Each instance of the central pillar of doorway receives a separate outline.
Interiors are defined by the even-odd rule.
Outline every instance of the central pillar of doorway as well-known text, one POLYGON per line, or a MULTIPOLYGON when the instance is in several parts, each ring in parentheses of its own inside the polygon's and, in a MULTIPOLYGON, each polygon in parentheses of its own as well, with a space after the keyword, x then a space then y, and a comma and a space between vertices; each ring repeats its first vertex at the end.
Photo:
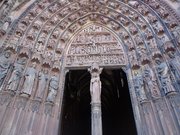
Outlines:
POLYGON ((102 68, 99 68, 99 65, 97 63, 93 63, 91 67, 91 68, 88 69, 91 75, 90 87, 91 101, 91 135, 102 135, 102 120, 101 103, 101 86, 100 75, 102 71, 102 68))

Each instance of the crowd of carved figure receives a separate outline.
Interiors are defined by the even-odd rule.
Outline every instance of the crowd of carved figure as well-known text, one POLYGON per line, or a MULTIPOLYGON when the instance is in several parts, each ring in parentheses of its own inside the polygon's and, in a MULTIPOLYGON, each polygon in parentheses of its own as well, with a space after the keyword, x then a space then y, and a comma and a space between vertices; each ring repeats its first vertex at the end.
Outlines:
POLYGON ((178 55, 175 55, 175 50, 172 50, 167 53, 170 59, 166 62, 167 61, 163 61, 162 56, 160 53, 154 57, 154 64, 155 62, 154 70, 148 65, 150 64, 145 64, 142 69, 142 71, 136 72, 135 71, 134 83, 135 89, 137 92, 137 96, 138 96, 140 101, 148 100, 147 99, 146 94, 149 95, 148 93, 149 91, 152 96, 152 97, 157 98, 161 96, 162 95, 167 95, 170 93, 178 93, 180 89, 180 74, 179 76, 180 70, 180 60, 178 55), (145 91, 147 92, 145 95, 145 91))
MULTIPOLYGON (((40 1, 42 2, 38 2, 18 20, 17 24, 13 26, 12 31, 9 27, 9 22, 4 19, 0 26, 2 26, 4 30, 9 29, 7 36, 1 46, 1 50, 0 73, 0 82, 1 90, 17 92, 21 95, 26 96, 33 96, 38 99, 42 100, 46 95, 46 101, 54 102, 59 86, 59 72, 62 56, 62 50, 66 50, 66 45, 68 41, 78 30, 89 22, 96 22, 105 25, 117 33, 123 44, 124 52, 127 56, 129 65, 131 66, 135 90, 140 101, 146 100, 149 96, 156 97, 174 92, 179 92, 180 86, 180 57, 179 53, 180 43, 180 27, 178 23, 178 20, 156 1, 144 1, 149 4, 147 5, 139 1, 130 1, 125 4, 122 2, 113 2, 101 1, 101 4, 93 4, 82 1, 79 2, 75 1, 55 1, 53 4, 45 0, 40 1), (48 88, 48 92, 45 96, 45 92, 48 88), (32 54, 28 54, 29 50, 32 54), (58 72, 54 72, 57 68, 58 72)), ((0 17, 3 18, 10 9, 15 1, 5 1, 0 11, 0 17)), ((84 39, 86 37, 79 37, 84 39)))
POLYGON ((50 102, 54 102, 56 95, 57 95, 59 80, 58 76, 55 74, 51 76, 48 75, 48 72, 50 72, 46 69, 45 68, 40 71, 37 70, 37 64, 38 63, 34 62, 30 65, 31 66, 25 67, 27 61, 27 57, 19 57, 15 63, 13 63, 12 58, 12 52, 8 50, 1 54, 0 71, 0 82, 1 92, 3 88, 5 91, 9 91, 13 93, 14 95, 20 88, 21 90, 19 93, 20 95, 29 97, 32 96, 32 93, 34 89, 37 89, 37 93, 35 95, 36 98, 40 100, 42 100, 44 96, 46 88, 47 86, 48 88, 48 92, 47 96, 46 101, 50 102), (6 85, 4 88, 2 85, 4 82, 6 85), (20 84, 23 84, 21 87, 20 84))

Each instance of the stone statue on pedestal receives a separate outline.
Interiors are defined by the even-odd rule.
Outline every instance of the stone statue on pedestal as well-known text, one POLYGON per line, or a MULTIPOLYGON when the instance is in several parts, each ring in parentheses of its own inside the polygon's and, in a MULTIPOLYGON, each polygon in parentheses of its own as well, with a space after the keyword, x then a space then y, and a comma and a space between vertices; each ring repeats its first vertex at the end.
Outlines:
POLYGON ((30 96, 33 90, 34 83, 36 78, 37 71, 36 70, 36 63, 32 63, 32 66, 27 68, 26 72, 25 73, 25 77, 24 75, 25 79, 23 86, 22 93, 25 94, 29 95, 30 96))
POLYGON ((151 96, 154 97, 160 97, 161 95, 159 90, 158 85, 156 81, 156 78, 153 71, 152 70, 149 66, 150 65, 145 65, 143 76, 144 78, 144 82, 147 87, 146 88, 151 92, 151 96))
POLYGON ((170 76, 168 67, 166 63, 165 62, 161 62, 163 61, 159 58, 155 58, 156 68, 160 82, 161 82, 162 89, 165 94, 167 94, 171 92, 175 92, 175 90, 173 86, 172 85, 171 79, 170 76))
POLYGON ((91 102, 96 103, 100 103, 101 88, 101 83, 99 75, 97 72, 95 72, 91 74, 92 78, 91 79, 90 88, 91 98, 92 98, 91 102))
POLYGON ((18 85, 20 81, 22 75, 23 69, 23 67, 21 66, 15 66, 10 78, 7 85, 7 90, 14 91, 16 91, 18 87, 18 85))
POLYGON ((59 88, 59 78, 57 76, 53 75, 50 80, 49 86, 49 90, 48 95, 46 101, 50 102, 54 102, 59 88))
POLYGON ((90 86, 91 102, 91 123, 92 121, 91 126, 91 134, 94 135, 102 135, 102 118, 101 114, 102 116, 101 109, 101 86, 100 75, 102 71, 102 68, 99 68, 99 67, 98 63, 92 63, 91 68, 88 69, 89 73, 90 71, 91 77, 90 86))
POLYGON ((42 99, 44 95, 45 90, 48 79, 48 74, 47 76, 48 72, 47 70, 44 70, 44 72, 40 71, 42 72, 39 72, 38 81, 38 86, 37 90, 36 97, 42 99))
POLYGON ((98 67, 97 63, 94 63, 91 68, 90 70, 89 68, 89 70, 91 74, 90 90, 91 96, 91 102, 94 103, 101 103, 101 98, 100 100, 101 94, 101 87, 100 74, 102 71, 101 67, 100 69, 99 66, 98 67))
POLYGON ((137 72, 135 72, 134 81, 134 85, 137 96, 138 97, 140 102, 147 99, 146 94, 144 90, 144 85, 143 78, 141 74, 137 72))
POLYGON ((169 51, 168 54, 171 59, 169 61, 170 68, 174 75, 178 83, 180 84, 180 57, 178 56, 176 56, 174 51, 169 51))
POLYGON ((9 59, 11 55, 11 52, 7 51, 6 51, 0 59, 0 86, 1 86, 7 74, 8 70, 9 69, 11 64, 11 60, 9 59))
POLYGON ((23 65, 25 64, 26 58, 22 58, 18 60, 16 64, 15 62, 15 65, 14 65, 12 73, 7 85, 7 90, 12 91, 16 91, 18 87, 20 80, 22 76, 23 70, 23 65))

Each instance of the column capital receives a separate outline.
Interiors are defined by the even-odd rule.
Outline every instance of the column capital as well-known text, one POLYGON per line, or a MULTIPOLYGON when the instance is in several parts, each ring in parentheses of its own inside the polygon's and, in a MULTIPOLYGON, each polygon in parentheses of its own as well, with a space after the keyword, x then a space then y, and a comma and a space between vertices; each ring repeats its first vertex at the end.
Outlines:
POLYGON ((103 69, 104 68, 100 68, 98 63, 94 62, 94 64, 93 62, 90 68, 88 68, 88 70, 92 75, 92 73, 96 73, 101 74, 101 73, 103 69))

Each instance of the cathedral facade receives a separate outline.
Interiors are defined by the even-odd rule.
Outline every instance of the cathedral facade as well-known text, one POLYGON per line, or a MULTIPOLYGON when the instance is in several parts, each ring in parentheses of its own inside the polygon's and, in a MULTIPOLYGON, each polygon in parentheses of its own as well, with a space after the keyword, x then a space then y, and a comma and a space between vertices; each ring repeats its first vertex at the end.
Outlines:
POLYGON ((180 135, 180 2, 176 0, 66 0, 2 0, 0 3, 0 135, 112 135, 180 135))

